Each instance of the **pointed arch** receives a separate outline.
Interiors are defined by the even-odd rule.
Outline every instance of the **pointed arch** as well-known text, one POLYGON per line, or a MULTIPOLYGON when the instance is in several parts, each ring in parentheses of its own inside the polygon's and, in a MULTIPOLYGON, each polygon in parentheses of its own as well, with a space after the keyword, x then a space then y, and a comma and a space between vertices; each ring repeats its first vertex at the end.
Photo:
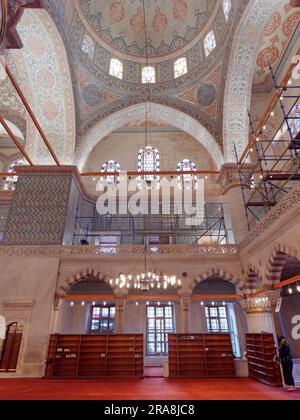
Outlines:
MULTIPOLYGON (((75 119, 75 109, 71 77, 68 60, 64 44, 54 22, 46 10, 34 10, 26 9, 17 27, 18 33, 24 46, 21 50, 10 50, 7 54, 7 60, 9 67, 15 70, 17 78, 25 95, 56 154, 62 164, 72 164, 74 159, 76 134, 75 119)), ((43 164, 53 164, 53 160, 44 146, 30 117, 27 116, 26 150, 36 163, 43 164)))
POLYGON ((291 257, 298 259, 299 256, 297 250, 288 246, 284 244, 277 244, 274 249, 268 262, 267 267, 266 275, 267 287, 271 287, 280 282, 281 278, 282 271, 285 265, 291 257))
POLYGON ((208 152, 214 160, 217 168, 220 169, 224 162, 223 154, 219 145, 212 135, 196 120, 184 113, 166 106, 154 103, 140 103, 126 108, 107 117, 94 126, 82 139, 76 154, 75 163, 78 167, 80 171, 82 171, 90 153, 97 144, 111 133, 130 123, 145 119, 146 112, 148 114, 148 118, 160 122, 170 125, 183 131, 195 138, 208 152))
POLYGON ((233 145, 236 146, 238 156, 240 157, 248 143, 249 127, 248 109, 250 108, 252 84, 256 61, 259 51, 266 26, 272 18, 274 13, 281 5, 287 2, 284 0, 255 0, 250 2, 241 19, 235 35, 231 52, 224 98, 224 120, 223 124, 224 148, 224 153, 226 162, 236 162, 236 159, 233 145))
POLYGON ((66 293, 69 288, 79 282, 88 278, 92 278, 96 281, 104 281, 107 283, 105 274, 91 267, 90 267, 83 270, 79 271, 74 274, 73 274, 59 282, 60 285, 56 292, 55 301, 55 306, 58 307, 60 301, 62 300, 66 293))
POLYGON ((238 294, 242 294, 245 288, 245 283, 243 279, 240 279, 231 273, 221 268, 212 268, 212 269, 202 273, 197 276, 192 286, 192 290, 199 282, 206 280, 214 276, 217 276, 221 278, 230 282, 236 286, 237 292, 238 294))

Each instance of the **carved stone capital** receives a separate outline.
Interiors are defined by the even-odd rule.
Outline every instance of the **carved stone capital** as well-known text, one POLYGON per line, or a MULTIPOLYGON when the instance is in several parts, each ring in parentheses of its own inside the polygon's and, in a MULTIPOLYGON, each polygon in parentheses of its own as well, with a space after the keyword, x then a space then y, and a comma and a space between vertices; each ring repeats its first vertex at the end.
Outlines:
MULTIPOLYGON (((224 190, 225 194, 230 190, 234 188, 240 188, 241 186, 241 179, 239 169, 240 171, 239 165, 237 164, 224 164, 221 169, 220 175, 218 177, 218 181, 221 185, 224 190)), ((249 164, 245 164, 244 166, 243 164, 243 173, 246 174, 246 173, 251 171, 253 165, 249 164)), ((249 189, 249 185, 246 182, 246 178, 242 176, 242 183, 243 181, 245 187, 249 189)))
POLYGON ((239 302, 246 313, 246 314, 263 313, 270 313, 272 312, 271 303, 267 296, 259 296, 261 297, 244 299, 240 301, 239 302))
POLYGON ((126 298, 124 297, 116 297, 115 302, 117 312, 118 311, 123 311, 125 306, 126 300, 126 298))
POLYGON ((181 306, 184 311, 188 311, 190 308, 192 300, 192 295, 193 294, 184 292, 180 296, 180 300, 181 306))
POLYGON ((280 299, 281 293, 281 289, 278 289, 274 290, 266 290, 265 293, 266 296, 269 300, 271 305, 274 306, 277 304, 279 297, 280 299))

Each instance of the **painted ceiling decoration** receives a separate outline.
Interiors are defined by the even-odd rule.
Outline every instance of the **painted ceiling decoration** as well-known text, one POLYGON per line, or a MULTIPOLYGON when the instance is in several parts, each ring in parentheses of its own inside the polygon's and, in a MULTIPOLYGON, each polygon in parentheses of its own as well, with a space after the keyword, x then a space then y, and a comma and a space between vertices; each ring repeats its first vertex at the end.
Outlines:
POLYGON ((278 68, 286 62, 282 59, 285 53, 289 53, 298 40, 300 35, 300 10, 293 7, 287 0, 276 12, 273 16, 265 31, 264 37, 261 49, 257 57, 256 64, 256 68, 254 73, 253 88, 255 93, 263 92, 267 89, 272 87, 269 69, 269 65, 271 64, 274 71, 280 70, 278 68))
POLYGON ((224 15, 223 1, 145 0, 147 29, 149 24, 153 56, 150 55, 149 63, 155 67, 156 81, 149 89, 141 83, 142 68, 147 63, 144 56, 145 48, 144 29, 140 36, 135 35, 145 23, 136 12, 144 3, 140 0, 105 0, 64 0, 64 8, 59 0, 46 0, 46 8, 55 22, 67 48, 71 70, 77 114, 77 148, 88 132, 95 125, 112 114, 150 99, 154 103, 171 107, 193 118, 205 127, 222 147, 222 117, 223 95, 230 49, 236 27, 249 0, 231 0, 231 7, 228 21, 224 15), (123 41, 114 46, 109 35, 117 33, 117 28, 128 46, 133 38, 140 42, 140 55, 130 54, 121 49, 126 47, 123 41), (213 29, 217 45, 209 56, 204 55, 204 38, 213 29), (176 79, 174 73, 174 64, 177 59, 186 56, 187 73, 176 79), (121 60, 123 67, 123 79, 110 75, 110 65, 111 59, 121 60), (191 32, 190 40, 177 45, 172 38, 175 32, 186 35, 188 26, 191 32), (213 83, 203 86, 221 62, 220 80, 217 85, 213 83), (197 86, 198 97, 193 101, 184 100, 179 95, 197 86), (103 29, 109 24, 107 39, 95 29, 96 26, 103 29), (165 53, 159 50, 162 42, 171 46, 165 53), (103 16, 98 14, 102 3, 103 16), (167 15, 167 20, 161 14, 167 15), (153 21, 156 29, 152 28, 153 21))
POLYGON ((184 47, 192 40, 199 35, 206 26, 211 17, 218 2, 217 0, 145 0, 145 17, 143 7, 143 0, 78 0, 79 9, 85 21, 91 28, 96 38, 101 40, 114 50, 134 56, 140 57, 151 56, 161 56, 169 54, 184 47), (147 32, 147 45, 145 39, 145 28, 147 32))
POLYGON ((43 8, 43 0, 0 0, 0 18, 1 23, 0 40, 0 49, 20 49, 23 45, 19 35, 16 29, 16 27, 20 21, 25 8, 43 8))

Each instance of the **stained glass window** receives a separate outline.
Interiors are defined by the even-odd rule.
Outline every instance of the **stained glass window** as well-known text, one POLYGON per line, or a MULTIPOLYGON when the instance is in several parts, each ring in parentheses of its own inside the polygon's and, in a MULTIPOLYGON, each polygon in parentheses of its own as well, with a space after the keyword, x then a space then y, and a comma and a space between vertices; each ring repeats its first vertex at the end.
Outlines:
POLYGON ((206 36, 204 42, 204 46, 206 57, 208 57, 216 47, 216 40, 215 35, 213 31, 210 31, 206 36))
POLYGON ((115 306, 110 306, 98 305, 96 306, 92 306, 91 309, 90 322, 89 327, 89 331, 96 334, 103 333, 115 333, 115 306))
POLYGON ((150 84, 152 83, 156 83, 156 79, 155 68, 151 66, 147 66, 149 67, 144 67, 142 70, 142 83, 146 84, 146 83, 150 84))
POLYGON ((168 334, 174 333, 174 323, 173 306, 161 305, 152 305, 147 307, 147 354, 159 356, 168 354, 168 334))
MULTIPOLYGON (((117 162, 113 160, 111 160, 107 162, 101 167, 101 172, 103 173, 116 172, 120 172, 121 170, 120 164, 117 162)), ((108 184, 116 184, 120 182, 120 177, 118 176, 104 176, 106 177, 101 177, 100 181, 104 182, 104 181, 108 184)))
MULTIPOLYGON (((15 186, 16 186, 18 178, 17 176, 13 176, 11 177, 6 177, 4 183, 4 190, 8 191, 12 191, 15 190, 15 186)), ((19 165, 23 165, 25 164, 23 160, 21 159, 17 160, 16 160, 9 165, 7 172, 12 173, 14 172, 14 167, 19 165)))
POLYGON ((115 77, 119 79, 123 79, 123 63, 119 60, 114 58, 110 60, 110 75, 115 77))
POLYGON ((185 57, 182 57, 175 61, 174 66, 174 72, 175 78, 177 78, 187 74, 188 71, 187 66, 187 61, 185 57))
MULTIPOLYGON (((197 176, 196 174, 194 175, 189 174, 185 175, 178 175, 178 184, 179 188, 188 189, 196 188, 197 186, 197 176)), ((187 159, 185 159, 178 164, 177 169, 178 172, 186 171, 189 172, 193 171, 197 171, 197 168, 195 163, 187 159)))
POLYGON ((231 7, 232 7, 231 0, 223 0, 223 9, 226 21, 228 21, 230 15, 231 7))
MULTIPOLYGON (((160 156, 158 150, 151 146, 147 146, 139 151, 138 158, 138 172, 155 172, 160 170, 160 156)), ((141 188, 142 186, 155 184, 154 185, 156 188, 159 184, 159 177, 152 175, 148 175, 143 177, 139 177, 139 187, 141 188)))
POLYGON ((92 59, 94 58, 95 47, 95 43, 94 42, 89 35, 85 34, 83 40, 82 47, 82 51, 85 53, 92 59))

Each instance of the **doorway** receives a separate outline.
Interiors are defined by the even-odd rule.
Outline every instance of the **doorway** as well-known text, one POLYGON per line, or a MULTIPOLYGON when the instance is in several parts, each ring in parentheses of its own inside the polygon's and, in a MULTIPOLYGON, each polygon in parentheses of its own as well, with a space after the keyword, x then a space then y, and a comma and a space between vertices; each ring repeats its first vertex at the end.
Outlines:
POLYGON ((0 362, 0 372, 6 372, 4 373, 12 372, 16 372, 19 355, 22 340, 23 332, 23 325, 16 322, 8 325, 7 329, 6 338, 4 343, 3 350, 0 362))

